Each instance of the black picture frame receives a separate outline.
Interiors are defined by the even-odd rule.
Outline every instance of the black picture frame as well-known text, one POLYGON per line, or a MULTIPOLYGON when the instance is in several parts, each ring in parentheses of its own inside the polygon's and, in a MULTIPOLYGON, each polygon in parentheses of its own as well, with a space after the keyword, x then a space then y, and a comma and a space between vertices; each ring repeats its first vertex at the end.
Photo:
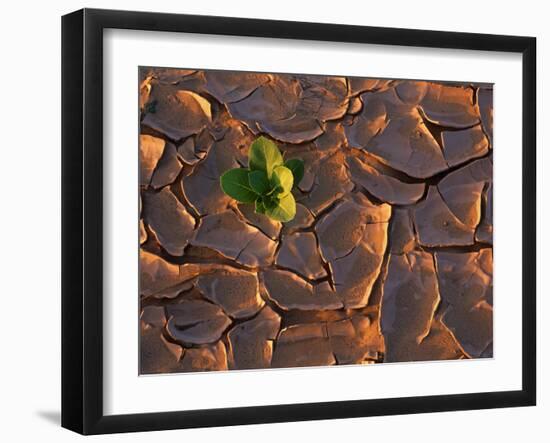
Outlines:
POLYGON ((536 405, 536 75, 536 38, 525 37, 401 29, 172 14, 83 9, 64 16, 62 20, 62 426, 83 434, 94 434, 325 419, 525 406, 536 405), (523 197, 522 318, 522 389, 512 391, 298 404, 120 415, 103 415, 103 301, 102 297, 103 239, 103 147, 103 31, 108 28, 292 39, 507 52, 521 54, 523 67, 522 168, 523 197))

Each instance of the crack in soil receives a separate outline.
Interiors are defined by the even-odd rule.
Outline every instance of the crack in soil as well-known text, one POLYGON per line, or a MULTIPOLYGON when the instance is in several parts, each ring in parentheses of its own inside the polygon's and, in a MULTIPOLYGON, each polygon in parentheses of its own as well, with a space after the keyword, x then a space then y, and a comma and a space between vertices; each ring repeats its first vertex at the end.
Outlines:
MULTIPOLYGON (((437 298, 427 320, 430 326, 417 339, 417 346, 425 348, 431 346, 428 342, 437 341, 440 334, 450 337, 465 358, 471 358, 452 329, 443 323, 442 318, 449 308, 448 302, 443 299, 441 293, 441 277, 435 254, 439 252, 462 254, 478 253, 486 249, 492 249, 492 244, 475 239, 487 215, 489 182, 485 181, 479 199, 479 220, 474 228, 473 243, 468 245, 447 245, 426 247, 420 244, 414 208, 426 201, 430 187, 435 186, 443 203, 458 222, 463 223, 451 208, 456 207, 443 196, 438 187, 439 183, 451 173, 468 167, 474 162, 487 158, 492 160, 492 149, 490 129, 485 127, 482 120, 478 102, 479 86, 469 84, 462 86, 452 83, 442 83, 443 88, 466 88, 472 93, 464 94, 465 99, 453 97, 453 89, 449 98, 443 94, 436 99, 449 101, 449 106, 456 111, 461 106, 465 114, 477 112, 477 121, 469 125, 446 126, 435 123, 428 118, 421 102, 410 109, 416 109, 427 130, 438 144, 447 166, 444 170, 425 178, 416 178, 397 168, 390 166, 388 160, 371 152, 366 148, 350 147, 347 136, 347 129, 368 116, 369 109, 362 97, 363 93, 374 98, 408 80, 396 80, 366 83, 357 85, 357 92, 352 92, 351 78, 344 77, 345 84, 304 80, 301 86, 305 90, 312 87, 310 103, 302 102, 303 96, 295 98, 302 108, 309 110, 309 114, 297 116, 296 109, 290 109, 286 91, 278 91, 278 74, 270 74, 268 79, 247 91, 245 95, 233 101, 224 103, 213 96, 201 71, 195 71, 196 79, 179 81, 181 87, 199 95, 210 104, 211 121, 198 132, 176 140, 140 121, 140 133, 161 139, 178 147, 181 143, 189 138, 196 140, 201 131, 208 131, 207 137, 213 144, 233 142, 227 137, 232 127, 238 127, 245 138, 250 139, 263 135, 281 144, 285 156, 303 152, 320 163, 328 161, 343 153, 343 168, 334 179, 338 189, 345 189, 342 197, 358 194, 377 206, 388 203, 353 181, 347 158, 356 157, 382 175, 396 179, 405 184, 424 184, 423 194, 416 202, 408 204, 391 204, 392 210, 388 221, 364 223, 369 224, 386 224, 385 238, 386 244, 381 256, 381 262, 365 305, 349 309, 342 298, 343 307, 336 309, 317 308, 311 311, 296 309, 284 309, 268 296, 262 274, 263 270, 279 270, 289 272, 315 288, 326 283, 333 292, 341 291, 340 285, 336 285, 333 268, 322 254, 319 236, 317 232, 318 224, 342 204, 343 197, 330 201, 330 195, 325 197, 325 189, 316 194, 315 206, 323 208, 315 214, 307 205, 307 200, 302 200, 305 208, 313 216, 309 226, 294 228, 288 233, 283 223, 269 235, 268 227, 250 220, 232 203, 221 209, 232 212, 243 225, 256 231, 243 245, 239 245, 234 258, 227 257, 221 253, 225 239, 219 239, 220 246, 213 244, 206 247, 187 244, 181 256, 170 255, 159 240, 154 230, 145 222, 144 227, 147 237, 141 248, 157 257, 168 265, 204 265, 206 269, 211 266, 251 272, 257 275, 259 294, 264 303, 263 307, 247 318, 233 318, 220 306, 232 322, 222 333, 220 340, 228 351, 235 345, 230 343, 227 335, 230 330, 246 322, 254 320, 267 308, 271 309, 281 321, 275 339, 264 340, 271 346, 272 356, 281 352, 279 340, 282 331, 290 326, 320 323, 324 329, 330 348, 329 358, 340 364, 346 363, 334 349, 337 341, 328 333, 331 322, 349 319, 358 314, 367 315, 375 325, 381 345, 376 352, 377 358, 366 357, 354 363, 385 362, 387 357, 386 340, 381 327, 382 306, 386 296, 386 288, 392 255, 403 256, 409 268, 409 272, 414 272, 415 266, 408 252, 430 254, 435 275, 437 298), (313 232, 315 243, 310 253, 319 255, 326 276, 315 279, 306 277, 302 272, 291 267, 275 264, 285 240, 285 235, 313 232), (476 128, 480 128, 491 145, 485 154, 470 158, 466 155, 453 166, 449 166, 445 157, 445 147, 443 141, 443 132, 454 132, 476 128), (266 104, 282 117, 265 122, 260 117, 236 120, 229 107, 238 103, 246 112, 252 112, 247 107, 253 95, 257 97, 262 88, 271 88, 275 93, 265 95, 266 104), (310 121, 311 126, 303 126, 306 132, 317 126, 321 133, 313 139, 294 137, 301 140, 298 144, 281 141, 288 135, 279 133, 271 133, 269 123, 288 121, 294 117, 310 121), (398 208, 407 209, 414 244, 405 252, 392 252, 392 230, 396 222, 396 212, 398 208), (272 259, 265 266, 250 266, 239 263, 239 259, 245 254, 255 254, 250 249, 257 240, 260 235, 275 243, 272 259), (325 150, 317 149, 316 140, 332 132, 325 124, 329 122, 344 126, 343 142, 339 133, 334 138, 341 144, 334 147, 325 145, 325 150), (349 113, 354 100, 359 100, 361 105, 359 111, 355 102, 354 116, 349 113), (324 111, 327 116, 340 115, 340 109, 344 109, 339 118, 319 118, 324 111), (345 87, 345 95, 341 96, 342 89, 331 89, 345 87), (369 84, 370 88, 362 89, 369 84)), ((208 159, 212 152, 212 144, 202 153, 193 152, 198 161, 191 166, 177 157, 181 169, 174 181, 166 186, 194 220, 193 237, 205 218, 210 212, 201 214, 185 196, 185 179, 208 159)), ((172 298, 156 298, 154 294, 140 299, 142 309, 151 306, 168 306, 181 303, 186 300, 198 298, 214 305, 219 305, 205 298, 196 286, 197 275, 161 291, 176 293, 172 298)), ((366 239, 362 239, 343 255, 333 258, 335 263, 354 254, 361 241, 376 242, 380 239, 366 239)), ((234 160, 243 167, 248 166, 245 158, 246 148, 240 144, 234 160)), ((308 198, 319 184, 318 177, 314 175, 314 184, 308 192, 296 192, 296 199, 308 198)), ((157 77, 152 77, 149 83, 163 82, 163 71, 152 69, 157 77)), ((166 341, 181 346, 178 342, 171 338, 164 325, 160 332, 166 341)), ((164 188, 140 187, 140 193, 160 193, 164 188)), ((186 349, 201 348, 212 345, 189 345, 182 346, 181 361, 186 354, 186 349)), ((227 96, 237 91, 240 85, 228 84, 226 92, 227 96)), ((153 210, 142 199, 141 215, 153 210)), ((207 371, 211 362, 192 362, 207 371)), ((306 352, 314 358, 320 350, 313 346, 306 352)), ((300 335, 295 338, 286 338, 299 349, 300 335)), ((490 354, 492 342, 482 350, 481 355, 490 354)), ((376 249, 371 243, 366 243, 368 253, 373 254, 376 249)), ((163 372, 178 372, 177 364, 168 368, 163 372)), ((391 119, 387 111, 384 118, 386 127, 391 119)), ((376 139, 382 128, 378 127, 371 140, 376 139)), ((141 117, 153 108, 144 106, 141 117)), ((202 322, 186 325, 184 329, 188 329, 202 322)), ((483 270, 484 279, 493 278, 483 270)), ((218 79, 219 87, 225 87, 223 80, 218 79)), ((218 181, 218 177, 205 177, 214 182, 218 181)), ((300 255, 308 256, 308 251, 300 251, 300 255)), ((152 268, 152 278, 159 278, 152 268)), ((406 103, 406 97, 399 96, 402 102, 406 103)), ((295 75, 296 81, 301 81, 300 75, 295 75)), ((229 229, 226 236, 230 237, 233 233, 229 229)), ((198 192, 208 193, 207 188, 198 192)), ((172 85, 177 91, 177 82, 172 85)), ((476 267, 481 268, 481 264, 476 262, 476 267)), ((445 112, 444 106, 438 112, 445 112)), ((338 161, 332 161, 339 167, 338 161)), ((352 335, 346 338, 352 341, 352 335)), ((435 353, 433 359, 439 359, 435 353)))

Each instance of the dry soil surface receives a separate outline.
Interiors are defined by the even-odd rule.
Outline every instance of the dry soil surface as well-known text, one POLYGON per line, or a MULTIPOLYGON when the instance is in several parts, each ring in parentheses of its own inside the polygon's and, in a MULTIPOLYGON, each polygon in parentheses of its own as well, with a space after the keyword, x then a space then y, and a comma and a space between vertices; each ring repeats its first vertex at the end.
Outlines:
POLYGON ((155 373, 476 358, 492 357, 492 86, 413 81, 152 68, 140 68, 140 274, 141 374, 155 373), (273 139, 287 158, 299 157, 305 161, 305 177, 294 192, 297 203, 297 217, 285 225, 254 213, 252 206, 238 204, 220 191, 219 176, 228 169, 246 165, 249 146, 259 134, 273 139))

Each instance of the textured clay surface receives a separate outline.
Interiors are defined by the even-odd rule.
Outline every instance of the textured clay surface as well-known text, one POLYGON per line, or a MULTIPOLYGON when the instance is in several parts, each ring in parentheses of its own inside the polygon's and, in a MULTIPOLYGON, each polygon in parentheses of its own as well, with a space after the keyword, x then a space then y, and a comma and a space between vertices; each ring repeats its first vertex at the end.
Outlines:
POLYGON ((492 357, 493 341, 492 252, 492 124, 492 85, 440 83, 436 82, 155 68, 140 68, 140 204, 139 237, 140 257, 140 373, 147 374, 480 358, 492 357), (260 134, 275 141, 286 158, 301 158, 305 164, 304 178, 293 191, 297 204, 296 218, 283 224, 254 213, 253 206, 235 202, 221 191, 218 179, 225 170, 246 165, 249 145, 260 134))

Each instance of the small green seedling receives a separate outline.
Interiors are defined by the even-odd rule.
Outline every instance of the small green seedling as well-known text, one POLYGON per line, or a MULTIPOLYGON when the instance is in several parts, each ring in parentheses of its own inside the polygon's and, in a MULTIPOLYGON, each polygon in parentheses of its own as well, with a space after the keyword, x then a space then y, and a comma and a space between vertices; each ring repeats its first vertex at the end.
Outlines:
POLYGON ((304 162, 299 159, 292 159, 284 161, 281 153, 275 143, 262 136, 254 141, 250 147, 248 168, 237 168, 226 171, 220 178, 221 187, 224 193, 241 203, 254 203, 256 213, 265 215, 277 221, 287 222, 293 219, 296 213, 296 202, 291 192, 293 187, 297 185, 304 176, 304 162))

